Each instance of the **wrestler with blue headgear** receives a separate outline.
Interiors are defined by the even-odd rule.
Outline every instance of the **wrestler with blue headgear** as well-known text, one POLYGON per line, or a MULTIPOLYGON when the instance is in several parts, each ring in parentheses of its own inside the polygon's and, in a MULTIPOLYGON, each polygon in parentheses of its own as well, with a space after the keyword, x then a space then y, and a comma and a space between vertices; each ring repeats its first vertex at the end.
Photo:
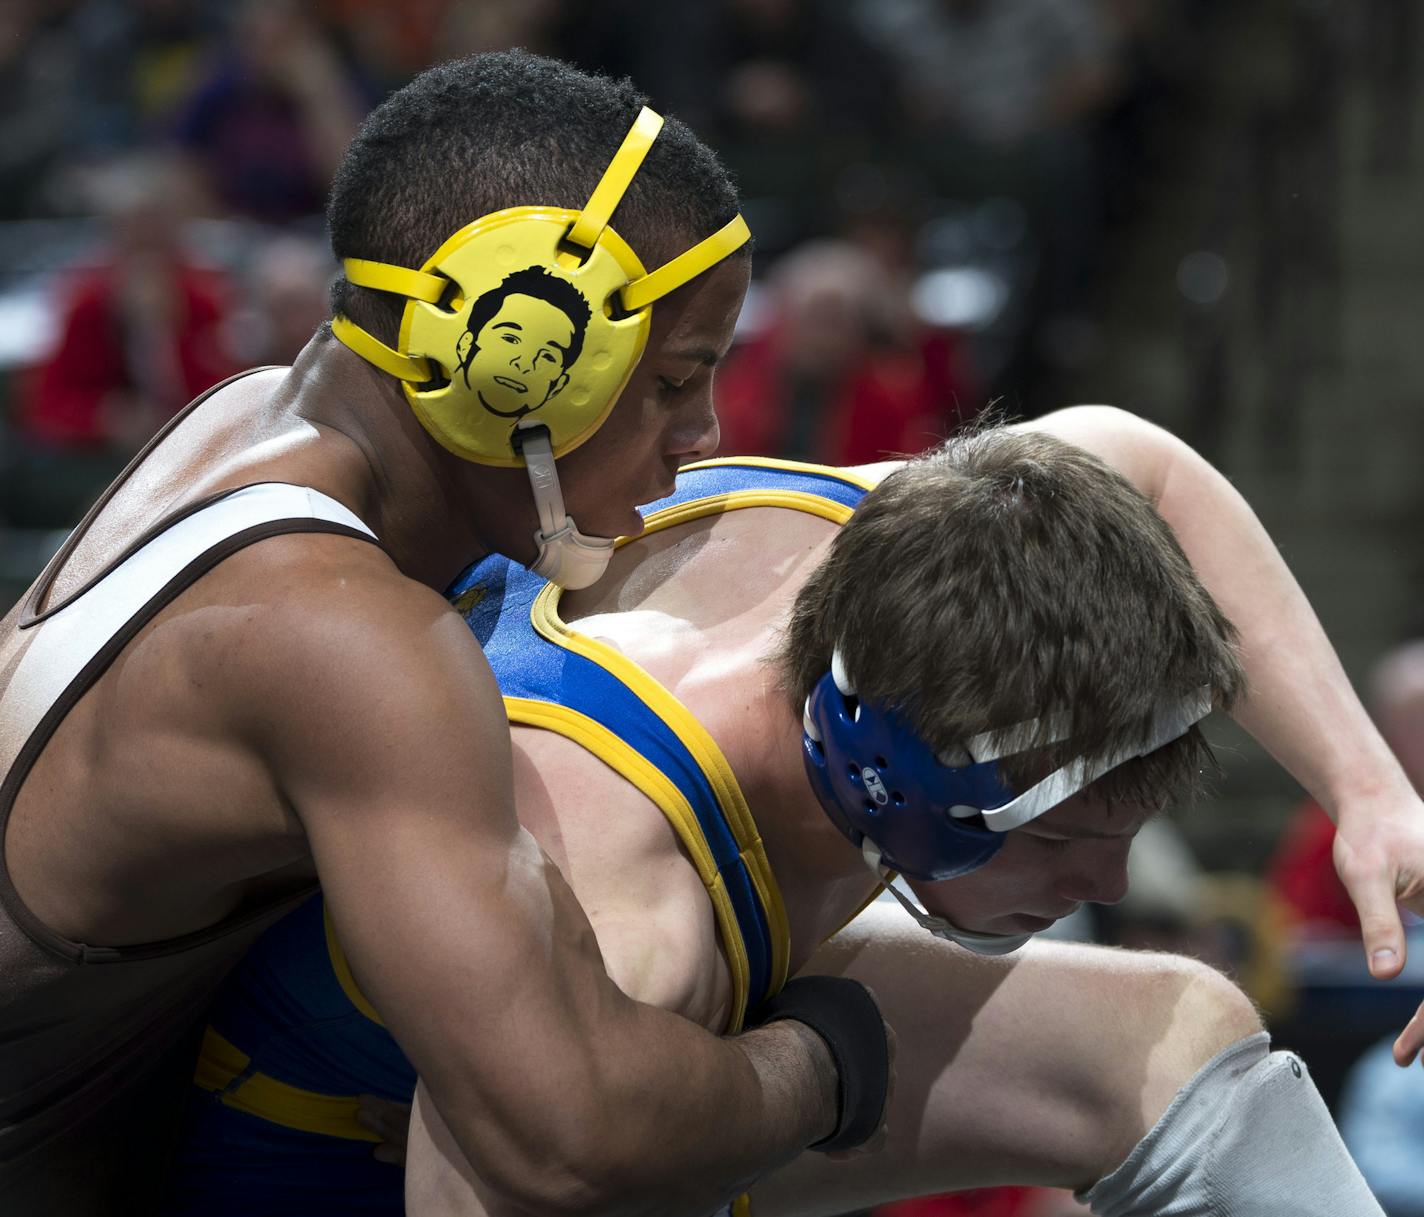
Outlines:
MULTIPOLYGON (((1298 1060, 1271 1053, 1247 998, 1211 970, 1186 960, 1040 942, 1002 958, 972 958, 955 943, 995 956, 1085 902, 1120 898, 1131 837, 1164 802, 1188 800, 1210 756, 1196 724, 1209 708, 1233 709, 1244 683, 1235 633, 1153 505, 1162 474, 1197 484, 1193 498, 1166 506, 1212 526, 1212 545, 1243 566, 1260 559, 1259 540, 1245 524, 1227 530, 1231 488, 1162 433, 1116 412, 1079 410, 957 441, 903 467, 844 470, 731 457, 684 469, 675 494, 648 508, 645 533, 618 548, 605 583, 576 594, 500 558, 475 564, 449 591, 488 655, 514 729, 518 812, 588 906, 605 960, 623 987, 724 1033, 799 1009, 786 977, 823 971, 871 983, 897 1031, 899 1078, 886 1149, 858 1163, 825 1163, 808 1154, 752 1191, 752 1213, 833 1213, 911 1194, 1030 1179, 1083 1188, 1121 1215, 1159 1212, 1168 1193, 1190 1213, 1374 1213, 1298 1060), (889 865, 908 873, 937 937, 926 936, 889 903, 863 910, 889 865), (1163 462, 1128 467, 1142 491, 1089 452, 1120 461, 1123 438, 1163 462), (1274 1156, 1291 1150, 1294 1177, 1282 1185, 1274 1156)), ((214 1015, 197 1089, 267 1125, 242 1151, 249 1168, 298 1141, 309 1167, 337 1186, 366 1151, 354 1089, 396 1096, 416 1080, 368 1011, 318 902, 272 933, 237 973, 214 1015), (333 1113, 323 1143, 285 1127, 298 1103, 333 1113), (232 1075, 230 1046, 274 1044, 244 1055, 248 1073, 232 1075)), ((484 1187, 479 1166, 460 1161, 429 1103, 420 1099, 405 1201, 421 1214, 476 1213, 484 1187)), ((1246 669, 1276 687, 1257 619, 1240 636, 1246 669)), ((1332 729, 1309 704, 1304 719, 1262 731, 1277 744, 1332 729)), ((343 1212, 380 1211, 372 1191, 333 1194, 343 1212)), ((211 1128, 197 1127, 191 1153, 201 1162, 220 1150, 211 1128)), ((1257 607, 1291 611, 1299 591, 1265 593, 1257 607)))

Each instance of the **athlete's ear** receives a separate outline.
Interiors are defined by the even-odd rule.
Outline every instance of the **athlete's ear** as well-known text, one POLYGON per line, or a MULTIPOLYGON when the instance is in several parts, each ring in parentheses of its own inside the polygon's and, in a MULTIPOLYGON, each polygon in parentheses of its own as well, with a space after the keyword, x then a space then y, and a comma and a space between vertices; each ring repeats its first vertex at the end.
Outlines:
POLYGON ((568 373, 564 372, 552 383, 545 399, 547 401, 558 394, 568 383, 570 378, 568 373))

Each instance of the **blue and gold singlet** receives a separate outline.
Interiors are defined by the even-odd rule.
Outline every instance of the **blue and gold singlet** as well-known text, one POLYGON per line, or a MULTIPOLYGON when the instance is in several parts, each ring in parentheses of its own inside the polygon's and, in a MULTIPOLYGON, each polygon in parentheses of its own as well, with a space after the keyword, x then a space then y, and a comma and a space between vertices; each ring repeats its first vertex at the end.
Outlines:
MULTIPOLYGON (((402 1171, 370 1156, 376 1137, 356 1122, 357 1096, 367 1092, 408 1103, 416 1082, 414 1071, 357 986, 318 895, 269 931, 232 974, 214 1005, 197 1069, 176 1181, 176 1212, 214 1215, 262 1213, 267 1217, 402 1213, 402 1171)), ((498 679, 510 722, 558 732, 592 752, 654 801, 673 826, 707 889, 732 976, 733 998, 727 1033, 739 1030, 747 1013, 786 983, 790 942, 785 910, 747 803, 721 749, 681 703, 629 658, 566 625, 559 615, 559 589, 505 558, 494 556, 471 567, 449 593, 480 642, 498 679)), ((846 471, 772 460, 736 458, 705 462, 682 471, 674 494, 644 510, 648 533, 743 507, 772 506, 808 512, 842 524, 870 486, 846 471)))

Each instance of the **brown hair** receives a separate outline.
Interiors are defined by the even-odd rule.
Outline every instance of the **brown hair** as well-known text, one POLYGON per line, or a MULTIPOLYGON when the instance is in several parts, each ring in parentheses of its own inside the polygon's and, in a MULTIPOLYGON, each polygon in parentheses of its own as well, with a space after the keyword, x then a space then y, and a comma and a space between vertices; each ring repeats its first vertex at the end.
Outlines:
MULTIPOLYGON (((1068 741, 1049 747, 1042 731, 1026 751, 1004 761, 1006 776, 1020 788, 1072 757, 1094 759, 1141 743, 1161 702, 1209 684, 1217 708, 1228 708, 1244 685, 1233 628, 1201 585, 1165 520, 1128 481, 1096 457, 1048 435, 997 428, 951 440, 886 477, 839 532, 826 559, 800 590, 778 659, 786 688, 798 704, 828 669, 836 648, 859 696, 895 708, 937 752, 955 748, 977 733, 1007 729, 1030 719, 1066 713, 1073 723, 1068 741)), ((1092 786, 1102 800, 1152 807, 1197 793, 1212 753, 1195 728, 1179 740, 1112 770, 1092 786)))

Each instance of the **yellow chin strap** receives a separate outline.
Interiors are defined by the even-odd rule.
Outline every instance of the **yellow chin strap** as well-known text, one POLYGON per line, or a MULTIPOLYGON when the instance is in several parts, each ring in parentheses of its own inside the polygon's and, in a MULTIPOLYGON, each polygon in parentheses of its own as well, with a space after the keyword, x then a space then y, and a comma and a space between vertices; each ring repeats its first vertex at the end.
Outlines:
POLYGON ((342 263, 349 282, 408 298, 395 350, 342 316, 332 320, 333 335, 367 362, 402 381, 407 398, 426 430, 450 452, 476 463, 510 468, 526 464, 511 438, 516 428, 547 427, 555 459, 582 444, 605 420, 643 354, 654 302, 710 269, 746 243, 751 233, 740 215, 691 248, 650 273, 608 222, 664 124, 661 116, 643 108, 582 210, 540 206, 514 207, 483 216, 455 233, 418 270, 351 257, 342 263))

